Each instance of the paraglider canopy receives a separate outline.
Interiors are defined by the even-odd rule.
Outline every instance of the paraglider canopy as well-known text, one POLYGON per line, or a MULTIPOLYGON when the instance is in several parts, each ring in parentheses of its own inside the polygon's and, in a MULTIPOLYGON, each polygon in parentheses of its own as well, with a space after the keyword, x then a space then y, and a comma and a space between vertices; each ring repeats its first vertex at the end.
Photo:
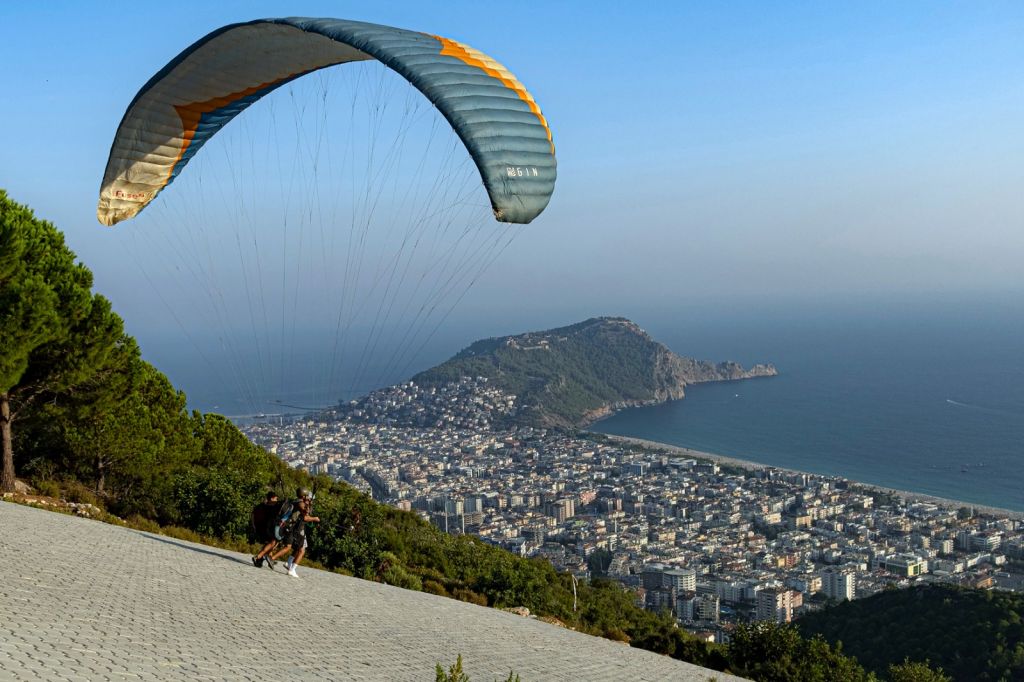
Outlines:
POLYGON ((506 68, 486 55, 459 42, 438 36, 367 23, 325 18, 281 18, 234 24, 217 29, 183 51, 146 83, 129 106, 117 130, 101 187, 97 215, 100 222, 109 226, 137 215, 178 175, 208 139, 252 103, 285 83, 325 67, 354 61, 377 60, 404 77, 433 103, 459 136, 477 166, 497 221, 527 224, 543 211, 550 199, 556 177, 556 163, 550 127, 530 93, 506 68))

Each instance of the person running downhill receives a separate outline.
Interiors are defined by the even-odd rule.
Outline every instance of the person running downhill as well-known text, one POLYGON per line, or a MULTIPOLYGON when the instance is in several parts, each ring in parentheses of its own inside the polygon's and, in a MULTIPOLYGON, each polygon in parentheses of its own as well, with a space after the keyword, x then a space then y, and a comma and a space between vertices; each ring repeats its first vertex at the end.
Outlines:
POLYGON ((266 494, 266 498, 264 502, 254 507, 252 513, 252 527, 258 541, 265 543, 259 553, 252 558, 254 566, 259 567, 266 561, 269 568, 274 569, 274 562, 268 555, 276 546, 278 542, 274 536, 274 526, 282 506, 275 492, 271 491, 266 494))
POLYGON ((312 498, 310 492, 305 489, 299 489, 296 503, 300 511, 298 517, 292 525, 288 540, 289 544, 271 556, 271 560, 278 560, 290 551, 292 555, 288 563, 287 572, 290 577, 298 577, 296 567, 301 561, 304 555, 307 544, 305 534, 305 523, 310 522, 320 522, 319 518, 311 515, 312 509, 312 498))

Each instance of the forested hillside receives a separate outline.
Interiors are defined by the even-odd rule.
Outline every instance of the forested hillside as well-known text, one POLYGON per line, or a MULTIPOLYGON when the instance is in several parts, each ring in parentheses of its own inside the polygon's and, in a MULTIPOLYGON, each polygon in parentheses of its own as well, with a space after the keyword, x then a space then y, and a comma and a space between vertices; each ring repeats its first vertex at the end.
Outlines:
POLYGON ((829 642, 842 642, 844 652, 857 657, 869 670, 884 671, 888 665, 909 656, 916 660, 929 660, 957 680, 985 682, 1024 680, 1024 594, 959 588, 941 585, 926 585, 907 589, 887 591, 869 598, 847 602, 808 616, 798 622, 799 629, 807 636, 821 635, 829 642))

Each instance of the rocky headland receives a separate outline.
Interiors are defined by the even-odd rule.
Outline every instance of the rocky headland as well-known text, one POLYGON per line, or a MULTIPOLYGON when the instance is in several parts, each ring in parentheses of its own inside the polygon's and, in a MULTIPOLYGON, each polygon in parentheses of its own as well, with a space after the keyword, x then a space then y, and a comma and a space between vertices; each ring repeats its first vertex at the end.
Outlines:
POLYGON ((477 341, 444 363, 412 378, 419 385, 438 385, 464 377, 485 377, 496 388, 516 396, 517 406, 507 419, 511 422, 549 428, 574 429, 582 428, 621 409, 649 405, 684 398, 686 385, 717 381, 730 381, 778 375, 778 370, 771 364, 757 364, 747 369, 734 362, 712 362, 677 355, 629 319, 615 317, 599 317, 565 327, 477 341))

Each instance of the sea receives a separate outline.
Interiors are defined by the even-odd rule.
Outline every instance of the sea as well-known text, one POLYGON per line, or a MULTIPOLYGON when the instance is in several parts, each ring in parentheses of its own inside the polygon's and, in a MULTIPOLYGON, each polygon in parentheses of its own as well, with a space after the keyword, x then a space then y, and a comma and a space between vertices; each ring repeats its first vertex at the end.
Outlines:
POLYGON ((800 471, 840 476, 866 483, 1018 511, 1024 510, 1024 308, 1019 297, 950 296, 850 301, 831 305, 818 301, 782 308, 770 304, 732 311, 729 315, 692 316, 651 321, 646 330, 678 353, 711 359, 775 363, 778 377, 689 386, 683 400, 620 412, 592 426, 593 431, 651 440, 800 471))
MULTIPOLYGON (((679 354, 716 361, 771 362, 780 370, 777 377, 689 386, 684 400, 623 411, 593 425, 593 431, 645 439, 801 471, 840 476, 865 483, 960 500, 966 503, 1024 511, 1024 297, 1018 295, 958 295, 883 296, 784 300, 766 299, 648 306, 607 312, 632 318, 654 338, 679 354)), ((170 351, 152 361, 188 392, 191 406, 223 413, 252 413, 252 403, 241 400, 232 384, 215 380, 209 372, 188 372, 188 347, 177 346, 183 355, 170 351)), ((480 337, 572 323, 586 316, 566 314, 565 320, 522 321, 513 329, 502 329, 491 320, 476 334, 471 320, 458 321, 459 333, 439 334, 409 373, 428 368, 480 337)), ((274 390, 274 404, 256 408, 272 414, 298 408, 336 402, 328 390, 311 393, 308 379, 293 383, 284 378, 274 390)), ((409 377, 381 375, 376 381, 393 384, 409 377)))

